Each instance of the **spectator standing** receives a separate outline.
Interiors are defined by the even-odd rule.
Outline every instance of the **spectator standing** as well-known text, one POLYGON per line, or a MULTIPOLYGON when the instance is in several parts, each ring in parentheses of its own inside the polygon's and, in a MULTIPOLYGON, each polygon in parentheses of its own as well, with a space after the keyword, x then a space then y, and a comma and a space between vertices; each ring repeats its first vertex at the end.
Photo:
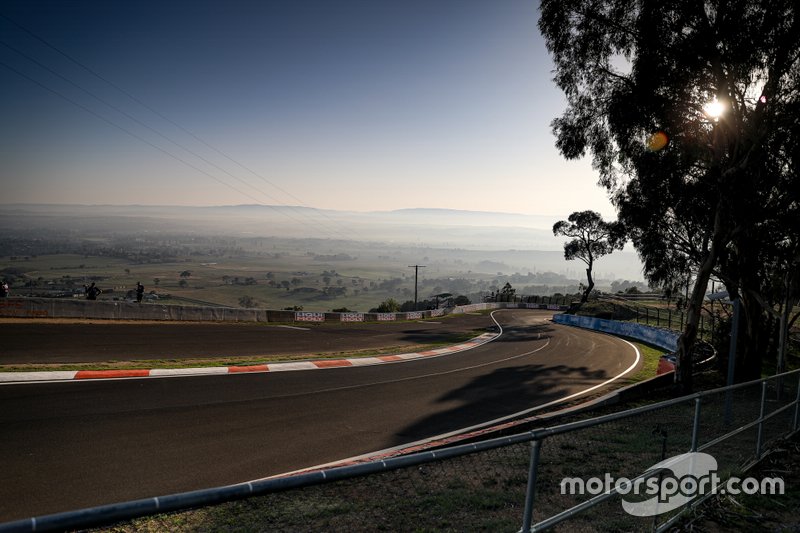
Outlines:
POLYGON ((92 282, 91 285, 85 288, 86 296, 86 300, 96 300, 98 295, 103 291, 96 286, 95 282, 92 282))
POLYGON ((144 292, 144 286, 139 282, 137 282, 136 293, 136 297, 137 303, 141 303, 143 298, 144 292))

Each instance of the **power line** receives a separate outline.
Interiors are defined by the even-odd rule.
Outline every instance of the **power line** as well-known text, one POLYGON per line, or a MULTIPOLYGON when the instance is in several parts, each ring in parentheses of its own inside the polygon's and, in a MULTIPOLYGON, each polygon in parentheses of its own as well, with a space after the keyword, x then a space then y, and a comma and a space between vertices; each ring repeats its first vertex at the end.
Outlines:
MULTIPOLYGON (((0 43, 40 67, 80 90, 98 101, 143 127, 149 130, 174 145, 199 159, 259 193, 269 198, 275 199, 263 191, 215 164, 199 154, 166 136, 118 107, 108 102, 99 96, 55 71, 12 45, 0 40, 0 43)), ((299 224, 305 224, 305 222, 297 219, 286 213, 281 213, 299 224)), ((244 195, 262 205, 261 201, 249 194, 244 195)), ((322 228, 329 236, 338 237, 335 233, 330 232, 326 228, 322 228)), ((181 158, 176 158, 183 163, 189 164, 181 158)), ((190 165, 192 169, 199 170, 196 166, 190 165)), ((144 139, 139 136, 135 136, 139 141, 144 139)), ((162 152, 167 153, 164 149, 159 148, 162 152)), ((214 178, 218 182, 222 183, 220 179, 214 178)), ((127 134, 132 132, 123 129, 127 134)), ((157 147, 151 143, 147 142, 151 146, 157 147)), ((84 106, 79 106, 86 111, 84 106)), ((237 188, 233 189, 241 193, 237 188)), ((99 116, 96 112, 92 114, 99 116)), ((30 80, 32 78, 25 76, 30 80)))
POLYGON ((38 86, 50 92, 101 120, 159 151, 176 160, 228 187, 240 194, 260 203, 259 200, 229 184, 225 182, 176 155, 154 144, 124 127, 119 125, 105 117, 54 89, 50 88, 13 67, 0 60, 0 65, 8 69, 38 86))
MULTIPOLYGON (((288 196, 299 202, 306 209, 310 209, 333 223, 338 223, 319 209, 306 207, 302 200, 268 180, 264 177, 207 142, 184 127, 164 115, 121 87, 101 75, 91 68, 1 12, 0 17, 8 21, 15 26, 43 44, 126 96, 138 104, 192 137, 199 142, 288 196)), ((300 211, 241 179, 195 152, 178 143, 122 110, 56 72, 18 49, 0 40, 0 43, 74 86, 123 115, 160 136, 166 140, 254 190, 299 214, 307 217, 306 211, 300 211)), ((338 235, 348 241, 354 233, 351 228, 349 236, 334 229, 335 234, 324 228, 329 235, 338 235)), ((245 195, 260 204, 262 203, 249 195, 245 195)))

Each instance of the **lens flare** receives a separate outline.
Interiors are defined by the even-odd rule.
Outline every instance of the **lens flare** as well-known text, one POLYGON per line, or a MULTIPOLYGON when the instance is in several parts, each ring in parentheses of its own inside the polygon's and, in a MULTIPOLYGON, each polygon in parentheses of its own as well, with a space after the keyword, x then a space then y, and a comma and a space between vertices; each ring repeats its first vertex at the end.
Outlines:
POLYGON ((647 149, 654 152, 659 151, 666 147, 669 141, 669 138, 665 132, 661 131, 657 131, 650 136, 647 141, 647 149))

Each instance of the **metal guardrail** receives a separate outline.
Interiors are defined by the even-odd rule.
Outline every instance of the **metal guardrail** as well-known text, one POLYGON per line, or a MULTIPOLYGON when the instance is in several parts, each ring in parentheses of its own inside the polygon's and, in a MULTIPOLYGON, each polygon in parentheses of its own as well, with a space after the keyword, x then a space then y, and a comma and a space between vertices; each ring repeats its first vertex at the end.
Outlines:
MULTIPOLYGON (((723 474, 732 475, 762 459, 774 440, 797 432, 800 419, 800 370, 777 376, 664 401, 590 419, 584 419, 501 438, 347 466, 196 491, 90 508, 0 524, 0 533, 67 530, 88 527, 264 495, 306 502, 292 507, 294 511, 360 499, 370 504, 354 511, 353 524, 386 523, 395 531, 417 527, 415 522, 405 523, 413 513, 425 513, 419 521, 434 520, 465 520, 455 528, 464 529, 491 515, 493 528, 501 529, 516 522, 524 533, 545 530, 568 520, 580 528, 664 531, 676 522, 688 506, 650 519, 624 514, 615 489, 590 497, 559 494, 559 480, 568 475, 587 478, 607 473, 633 480, 657 476, 650 468, 670 453, 713 452, 723 474), (384 494, 383 503, 374 501, 375 494, 384 494)), ((302 527, 279 523, 264 523, 264 529, 311 529, 300 515, 302 527)), ((346 508, 333 526, 316 516, 334 530, 346 527, 346 508)))

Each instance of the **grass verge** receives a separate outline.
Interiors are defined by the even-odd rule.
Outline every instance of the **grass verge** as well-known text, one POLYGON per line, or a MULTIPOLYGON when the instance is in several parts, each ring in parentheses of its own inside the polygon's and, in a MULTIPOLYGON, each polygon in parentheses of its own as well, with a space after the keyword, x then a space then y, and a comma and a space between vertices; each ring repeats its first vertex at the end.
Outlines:
POLYGON ((316 352, 300 354, 274 354, 254 356, 233 356, 198 358, 184 358, 154 359, 130 361, 112 361, 85 363, 43 364, 18 364, 0 365, 0 372, 64 371, 97 370, 162 369, 196 367, 242 366, 272 363, 371 357, 375 356, 417 352, 431 350, 465 342, 484 334, 484 330, 452 334, 445 340, 434 343, 420 344, 407 344, 391 346, 378 349, 369 349, 329 352, 316 352))

